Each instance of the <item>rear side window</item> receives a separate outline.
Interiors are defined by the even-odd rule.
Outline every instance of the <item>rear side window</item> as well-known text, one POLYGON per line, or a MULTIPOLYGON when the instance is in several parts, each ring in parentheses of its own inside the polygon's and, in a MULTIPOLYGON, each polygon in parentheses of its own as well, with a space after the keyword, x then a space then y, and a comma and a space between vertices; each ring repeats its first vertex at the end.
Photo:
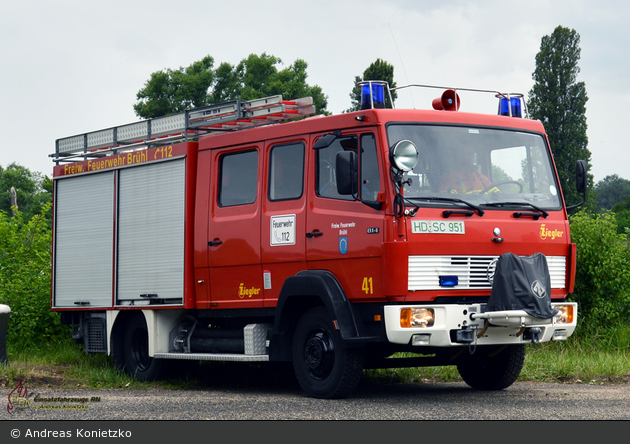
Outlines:
POLYGON ((269 200, 273 201, 299 199, 303 195, 304 171, 304 153, 305 151, 303 143, 292 143, 272 147, 270 152, 269 173, 269 200))
POLYGON ((257 175, 258 171, 258 151, 247 151, 224 155, 220 161, 218 204, 222 207, 226 207, 240 205, 251 204, 256 201, 258 179, 257 175))

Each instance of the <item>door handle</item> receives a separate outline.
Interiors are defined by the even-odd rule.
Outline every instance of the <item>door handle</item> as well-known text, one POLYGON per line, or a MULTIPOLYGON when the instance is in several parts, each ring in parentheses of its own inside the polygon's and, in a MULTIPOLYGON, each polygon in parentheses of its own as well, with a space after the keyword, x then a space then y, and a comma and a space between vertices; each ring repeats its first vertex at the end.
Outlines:
POLYGON ((218 246, 222 244, 222 241, 220 240, 215 240, 213 241, 209 241, 208 244, 209 247, 216 246, 218 246))
POLYGON ((319 237, 323 235, 323 232, 317 231, 312 231, 314 232, 310 232, 306 233, 306 237, 309 238, 319 237))

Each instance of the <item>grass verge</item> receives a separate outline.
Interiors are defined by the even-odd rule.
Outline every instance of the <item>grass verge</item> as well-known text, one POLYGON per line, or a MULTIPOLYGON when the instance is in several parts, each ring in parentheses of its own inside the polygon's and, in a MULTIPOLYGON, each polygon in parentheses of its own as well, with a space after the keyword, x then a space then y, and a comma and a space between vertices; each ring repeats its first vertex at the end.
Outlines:
MULTIPOLYGON (((24 381, 30 388, 143 389, 182 389, 243 386, 250 380, 268 380, 273 384, 285 384, 292 378, 290 366, 276 366, 272 363, 263 364, 211 363, 204 362, 183 377, 152 383, 141 383, 114 368, 112 358, 101 354, 87 354, 70 339, 42 346, 22 349, 8 349, 8 364, 0 365, 0 388, 14 387, 19 381, 24 381)), ((565 341, 527 346, 526 359, 519 381, 601 384, 630 383, 630 326, 621 326, 601 332, 589 334, 584 332, 565 341)), ((455 366, 438 367, 368 370, 364 371, 364 378, 374 382, 401 383, 462 381, 455 366)))

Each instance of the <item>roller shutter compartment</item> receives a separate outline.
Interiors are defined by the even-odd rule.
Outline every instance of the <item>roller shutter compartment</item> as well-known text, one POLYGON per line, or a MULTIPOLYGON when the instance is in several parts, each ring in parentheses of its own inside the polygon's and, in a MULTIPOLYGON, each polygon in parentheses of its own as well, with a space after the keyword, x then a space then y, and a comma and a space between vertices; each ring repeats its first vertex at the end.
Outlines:
POLYGON ((119 170, 119 191, 117 251, 117 303, 121 305, 166 304, 182 304, 184 287, 184 221, 185 199, 185 158, 119 170))
POLYGON ((112 273, 113 255, 113 243, 114 172, 104 172, 95 174, 65 178, 56 180, 55 202, 53 290, 54 307, 59 308, 74 307, 112 307, 113 281, 112 273))

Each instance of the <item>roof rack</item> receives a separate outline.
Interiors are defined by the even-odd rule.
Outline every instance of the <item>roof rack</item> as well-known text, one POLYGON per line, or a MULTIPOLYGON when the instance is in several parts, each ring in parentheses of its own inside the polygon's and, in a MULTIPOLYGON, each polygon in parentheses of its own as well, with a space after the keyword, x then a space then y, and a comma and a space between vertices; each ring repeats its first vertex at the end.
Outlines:
POLYGON ((248 101, 236 101, 187 110, 180 113, 136 122, 129 124, 58 139, 55 144, 55 153, 49 155, 56 164, 112 155, 120 152, 167 144, 201 136, 284 122, 293 118, 315 114, 312 97, 284 101, 281 95, 277 95, 248 101))
POLYGON ((524 94, 520 93, 505 93, 498 91, 481 89, 463 88, 459 88, 418 84, 411 84, 389 89, 393 91, 411 87, 440 89, 444 90, 443 94, 432 102, 433 108, 437 110, 457 111, 461 105, 461 101, 457 92, 461 91, 487 93, 495 94, 495 98, 499 99, 499 105, 497 114, 505 116, 530 118, 524 94))

